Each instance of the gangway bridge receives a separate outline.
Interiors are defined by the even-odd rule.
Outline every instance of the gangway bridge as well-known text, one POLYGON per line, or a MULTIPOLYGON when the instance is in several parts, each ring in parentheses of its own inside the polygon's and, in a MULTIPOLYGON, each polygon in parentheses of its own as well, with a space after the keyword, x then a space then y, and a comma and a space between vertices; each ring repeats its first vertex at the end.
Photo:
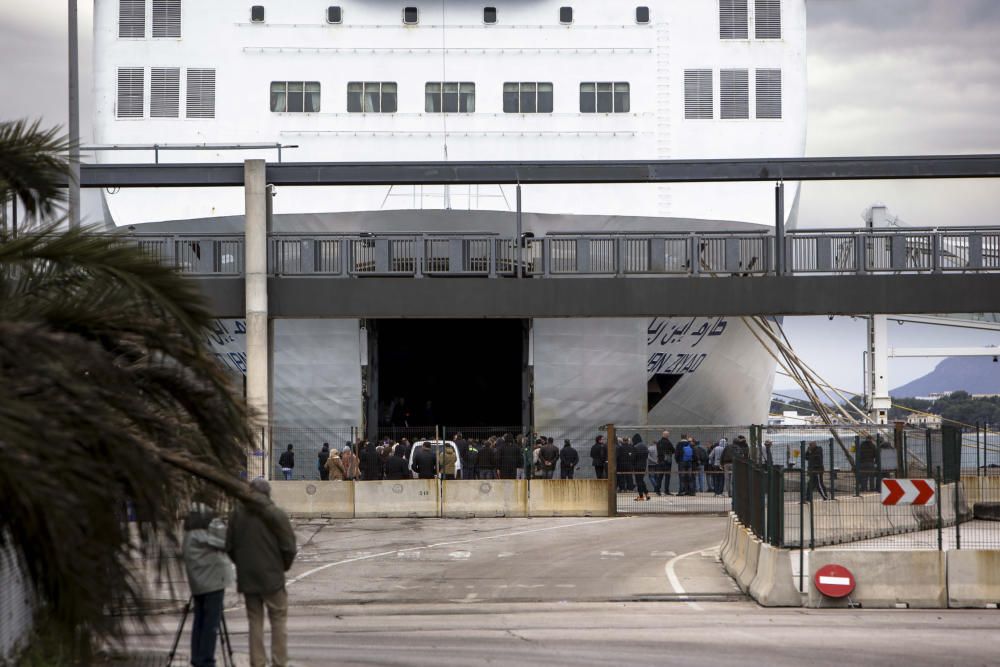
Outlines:
POLYGON ((1000 311, 1000 227, 970 227, 784 230, 784 181, 983 178, 1000 177, 1000 155, 984 155, 573 162, 281 163, 105 164, 81 164, 80 187, 244 187, 247 207, 245 234, 171 234, 119 233, 197 281, 220 317, 242 316, 247 310, 247 295, 265 285, 269 317, 610 317, 684 315, 910 314, 1000 311), (775 183, 775 228, 756 232, 550 234, 540 238, 521 233, 520 208, 510 215, 517 220, 516 234, 295 234, 266 232, 270 186, 651 183, 767 181, 775 183))

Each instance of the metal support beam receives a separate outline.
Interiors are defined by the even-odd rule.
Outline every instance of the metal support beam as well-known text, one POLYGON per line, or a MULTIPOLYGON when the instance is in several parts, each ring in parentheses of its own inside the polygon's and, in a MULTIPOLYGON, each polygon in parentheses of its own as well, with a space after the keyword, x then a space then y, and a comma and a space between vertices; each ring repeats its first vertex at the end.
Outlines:
POLYGON ((778 276, 786 274, 786 258, 785 225, 784 183, 780 181, 776 184, 775 191, 775 270, 778 276))
POLYGON ((69 163, 70 167, 68 205, 68 221, 71 228, 79 228, 81 220, 80 207, 80 163, 79 104, 78 28, 77 0, 68 0, 68 103, 69 163))
POLYGON ((888 423, 888 414, 891 407, 891 399, 889 395, 888 366, 888 346, 887 317, 883 315, 872 315, 868 322, 869 364, 870 379, 868 385, 871 392, 869 398, 870 418, 873 423, 884 424, 888 423))
POLYGON ((888 348, 888 357, 892 358, 913 357, 947 357, 958 356, 981 357, 997 357, 1000 353, 1000 347, 987 347, 952 347, 930 348, 888 348))
MULTIPOLYGON (((1000 154, 965 155, 799 158, 766 158, 731 160, 586 161, 375 163, 284 163, 267 165, 267 181, 279 186, 380 185, 649 183, 845 180, 984 178, 1000 177, 1000 154)), ((243 180, 242 165, 237 163, 195 164, 82 164, 82 187, 175 187, 242 186, 243 180)))

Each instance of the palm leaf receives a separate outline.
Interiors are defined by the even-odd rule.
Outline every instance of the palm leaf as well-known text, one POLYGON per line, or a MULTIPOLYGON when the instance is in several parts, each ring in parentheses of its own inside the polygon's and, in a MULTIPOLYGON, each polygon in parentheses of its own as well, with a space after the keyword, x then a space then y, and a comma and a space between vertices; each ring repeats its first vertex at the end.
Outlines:
POLYGON ((45 131, 40 130, 38 121, 31 124, 24 120, 0 123, 0 202, 5 202, 12 196, 16 197, 28 213, 34 215, 51 216, 65 199, 65 188, 69 172, 69 163, 67 155, 70 145, 67 139, 60 136, 56 128, 45 131))

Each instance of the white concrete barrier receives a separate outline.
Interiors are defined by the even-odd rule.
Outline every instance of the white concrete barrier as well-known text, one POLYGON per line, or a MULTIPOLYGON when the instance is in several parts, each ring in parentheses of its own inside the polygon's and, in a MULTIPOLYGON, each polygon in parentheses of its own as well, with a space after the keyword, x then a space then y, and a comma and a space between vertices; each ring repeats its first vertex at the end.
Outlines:
POLYGON ((273 501, 286 512, 293 515, 327 516, 335 518, 353 518, 355 513, 354 496, 354 483, 341 481, 271 481, 271 496, 273 501))
POLYGON ((947 578, 948 606, 954 608, 983 608, 987 606, 1000 604, 1000 550, 949 550, 947 554, 947 578))
POLYGON ((744 593, 749 593, 750 585, 756 576, 761 545, 761 541, 752 534, 748 533, 748 542, 746 555, 744 560, 744 564, 736 578, 738 584, 744 593))
POLYGON ((727 566, 727 572, 737 581, 746 563, 747 554, 750 538, 749 531, 740 524, 736 533, 735 545, 730 554, 730 561, 727 566))
POLYGON ((749 587, 749 594, 759 604, 766 607, 800 607, 803 603, 803 596, 799 593, 794 580, 789 555, 791 551, 784 549, 776 548, 766 544, 761 544, 759 553, 756 573, 749 587))
POLYGON ((731 514, 727 529, 727 534, 720 552, 720 556, 724 564, 732 562, 732 554, 735 548, 737 531, 742 527, 735 515, 731 514))
POLYGON ((443 484, 441 508, 442 516, 452 518, 488 517, 527 517, 527 482, 523 480, 446 480, 443 484))
POLYGON ((723 562, 725 559, 725 555, 730 543, 734 521, 734 517, 730 514, 726 526, 724 536, 720 544, 719 550, 720 558, 723 562))
POLYGON ((815 588, 814 579, 816 570, 827 564, 838 564, 847 568, 854 576, 858 586, 849 598, 867 608, 891 608, 904 604, 912 608, 947 608, 946 554, 935 550, 915 551, 821 550, 810 553, 809 574, 808 607, 847 607, 848 599, 835 600, 826 598, 815 588))
POLYGON ((528 489, 528 515, 534 517, 583 516, 608 516, 608 489, 606 480, 584 479, 573 480, 532 480, 528 489))
POLYGON ((420 480, 405 480, 363 481, 354 483, 354 518, 394 518, 417 517, 440 517, 440 503, 438 479, 422 479, 420 480))

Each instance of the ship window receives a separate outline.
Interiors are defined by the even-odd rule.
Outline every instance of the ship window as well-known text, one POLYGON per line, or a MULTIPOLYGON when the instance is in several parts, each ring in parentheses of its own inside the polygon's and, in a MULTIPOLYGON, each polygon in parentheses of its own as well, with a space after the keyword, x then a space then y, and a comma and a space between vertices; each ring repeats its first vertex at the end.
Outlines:
POLYGON ((782 119, 782 94, 781 69, 757 69, 756 74, 756 119, 782 119))
POLYGON ((119 0, 119 30, 118 34, 119 38, 145 38, 145 0, 119 0))
POLYGON ((270 90, 270 107, 272 112, 311 113, 320 112, 321 96, 320 82, 290 82, 272 82, 270 90))
POLYGON ((646 24, 650 22, 650 9, 646 6, 640 6, 636 8, 636 22, 640 24, 646 24))
POLYGON ((503 88, 503 104, 505 113, 551 113, 553 109, 553 83, 517 82, 506 82, 503 88))
POLYGON ((152 38, 181 38, 181 0, 153 0, 152 7, 152 38))
POLYGON ((720 73, 720 119, 749 119, 749 87, 748 70, 738 70, 722 69, 720 73))
POLYGON ((264 22, 265 18, 265 11, 264 6, 260 5, 253 5, 251 8, 251 22, 264 22))
POLYGON ((349 82, 347 90, 347 111, 353 113, 395 113, 397 109, 397 84, 393 82, 349 82))
POLYGON ((571 7, 565 6, 560 8, 559 13, 559 17, 560 23, 565 24, 569 24, 573 23, 573 8, 571 7))
POLYGON ((470 82, 428 82, 425 87, 425 111, 429 113, 473 113, 475 109, 475 84, 470 82))
POLYGON ((748 0, 719 0, 720 14, 720 39, 748 39, 748 0))
POLYGON ((489 24, 493 24, 497 23, 497 11, 496 7, 484 7, 484 23, 489 24))
POLYGON ((780 0, 755 0, 755 10, 754 14, 755 36, 758 39, 781 39, 781 4, 780 0))
POLYGON ((154 118, 179 118, 179 98, 180 68, 151 68, 151 93, 150 116, 154 118))
POLYGON ((626 82, 588 82, 580 84, 580 113, 622 113, 630 111, 630 85, 626 82))
POLYGON ((117 73, 117 105, 116 114, 117 118, 142 118, 144 114, 144 69, 131 67, 129 68, 118 68, 117 73))
POLYGON ((216 70, 211 68, 187 69, 187 84, 186 117, 191 118, 215 118, 215 98, 216 70))
POLYGON ((412 7, 405 7, 403 11, 403 24, 414 24, 418 23, 418 11, 417 7, 410 6, 412 7))
POLYGON ((713 119, 713 74, 711 69, 684 70, 685 119, 713 119))
POLYGON ((327 10, 327 22, 331 24, 338 24, 342 23, 342 8, 339 6, 329 6, 327 10))

